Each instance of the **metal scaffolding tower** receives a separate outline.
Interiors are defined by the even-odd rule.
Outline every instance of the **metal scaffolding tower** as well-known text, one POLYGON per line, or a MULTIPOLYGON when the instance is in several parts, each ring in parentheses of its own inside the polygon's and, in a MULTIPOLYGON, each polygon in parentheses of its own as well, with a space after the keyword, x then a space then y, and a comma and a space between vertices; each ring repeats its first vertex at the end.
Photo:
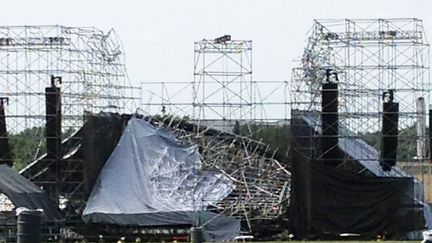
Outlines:
POLYGON ((15 161, 22 163, 27 163, 43 154, 46 150, 43 143, 45 120, 45 99, 44 90, 50 83, 50 75, 61 77, 63 81, 61 85, 62 95, 62 131, 64 135, 70 134, 82 125, 86 112, 95 113, 102 111, 133 112, 138 91, 129 84, 124 63, 124 53, 120 42, 116 33, 112 30, 106 33, 94 28, 79 28, 54 25, 55 26, 8 26, 0 27, 0 96, 8 98, 9 102, 5 109, 5 113, 8 132, 10 136, 20 133, 26 136, 27 141, 31 142, 33 146, 26 146, 29 151, 21 151, 15 154, 15 161))
MULTIPOLYGON (((294 110, 311 111, 325 116, 325 111, 321 109, 323 92, 326 76, 326 70, 331 70, 337 74, 338 80, 330 80, 337 83, 338 136, 339 146, 342 149, 353 147, 353 141, 357 142, 356 159, 365 162, 375 160, 380 156, 380 163, 387 163, 388 159, 383 157, 396 155, 394 162, 421 181, 425 182, 426 196, 430 202, 431 194, 429 182, 430 173, 425 173, 419 168, 415 169, 414 165, 428 160, 428 135, 426 131, 426 117, 428 113, 425 107, 430 103, 430 72, 429 47, 421 20, 413 18, 404 19, 353 19, 331 20, 315 20, 299 66, 293 69, 292 78, 292 105, 294 110), (371 149, 359 149, 359 147, 376 149, 380 155, 371 154, 371 149), (385 145, 393 136, 395 139, 392 146, 385 145), (364 142, 368 143, 361 146, 359 144, 364 142), (394 127, 389 131, 388 126, 394 127)), ((352 169, 352 160, 345 155, 340 166, 352 169)), ((394 169, 383 174, 395 173, 394 169)), ((360 168, 358 173, 366 172, 360 168)))
POLYGON ((113 30, 106 32, 93 28, 79 28, 54 25, 55 26, 16 26, 0 27, 0 94, 7 132, 2 134, 1 140, 4 141, 9 137, 14 165, 26 177, 45 190, 62 209, 69 205, 63 212, 67 225, 81 220, 79 215, 72 206, 84 204, 84 164, 82 159, 70 159, 71 154, 66 154, 61 144, 62 139, 74 137, 67 142, 64 148, 73 143, 79 143, 81 138, 77 132, 87 120, 88 115, 103 112, 131 113, 135 111, 138 101, 139 89, 130 85, 124 62, 124 53, 119 38, 113 30))
POLYGON ((232 40, 228 34, 215 39, 204 39, 194 43, 194 75, 192 81, 164 81, 160 82, 152 81, 142 82, 142 98, 141 107, 150 114, 168 114, 182 117, 184 116, 200 125, 219 129, 225 131, 231 131, 237 122, 244 124, 251 123, 281 125, 288 122, 290 106, 288 81, 254 80, 252 76, 252 40, 232 40))
POLYGON ((193 103, 193 119, 198 121, 207 120, 221 120, 228 123, 233 121, 247 119, 252 121, 255 116, 254 106, 256 102, 256 96, 252 79, 252 41, 231 40, 231 36, 227 35, 211 40, 203 40, 194 43, 194 71, 193 94, 194 98, 193 103))

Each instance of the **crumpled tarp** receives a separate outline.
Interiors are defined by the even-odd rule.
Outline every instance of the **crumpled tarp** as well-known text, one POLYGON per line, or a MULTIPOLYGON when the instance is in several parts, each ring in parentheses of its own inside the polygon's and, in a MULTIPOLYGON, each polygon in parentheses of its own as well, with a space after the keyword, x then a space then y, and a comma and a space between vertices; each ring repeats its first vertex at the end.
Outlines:
POLYGON ((53 221, 60 218, 59 212, 54 203, 50 200, 48 195, 34 184, 21 175, 17 171, 4 164, 0 164, 0 192, 6 195, 16 208, 22 207, 35 210, 38 209, 42 209, 44 212, 45 219, 49 221, 53 221))
POLYGON ((195 222, 202 227, 205 240, 228 240, 238 235, 240 230, 240 221, 205 211, 209 205, 214 205, 227 196, 233 190, 234 184, 223 175, 201 170, 201 163, 197 147, 183 145, 177 142, 175 136, 161 129, 157 129, 146 121, 136 118, 131 118, 118 144, 102 170, 90 196, 83 214, 83 219, 87 222, 145 226, 182 225, 191 225, 195 222))

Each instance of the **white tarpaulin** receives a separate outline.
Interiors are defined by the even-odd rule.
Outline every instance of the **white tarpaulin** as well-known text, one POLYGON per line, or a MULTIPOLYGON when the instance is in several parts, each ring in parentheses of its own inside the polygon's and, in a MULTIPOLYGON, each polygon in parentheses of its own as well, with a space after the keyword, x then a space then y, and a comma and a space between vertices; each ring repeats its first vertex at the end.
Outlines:
POLYGON ((196 218, 198 225, 203 225, 203 232, 206 240, 218 240, 231 239, 239 233, 240 227, 240 221, 205 211, 209 205, 215 204, 227 196, 233 189, 233 183, 223 175, 201 170, 201 163, 197 147, 179 144, 174 136, 166 131, 156 128, 146 121, 136 118, 131 118, 117 146, 103 168, 90 196, 83 214, 84 220, 88 222, 149 226, 174 225, 191 225, 196 218))

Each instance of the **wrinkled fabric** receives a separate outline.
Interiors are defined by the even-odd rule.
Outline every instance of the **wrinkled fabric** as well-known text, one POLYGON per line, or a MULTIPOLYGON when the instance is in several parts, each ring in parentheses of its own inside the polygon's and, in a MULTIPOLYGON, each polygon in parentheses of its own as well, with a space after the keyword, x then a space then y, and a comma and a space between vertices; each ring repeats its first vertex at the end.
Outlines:
POLYGON ((163 225, 192 225, 197 218, 206 218, 213 219, 208 223, 202 221, 204 236, 208 236, 207 240, 227 240, 239 233, 240 227, 239 221, 222 216, 212 217, 210 212, 205 212, 208 206, 213 205, 225 198, 234 188, 233 184, 226 176, 201 170, 201 160, 196 146, 186 146, 177 142, 175 136, 162 129, 157 129, 146 121, 136 118, 131 118, 117 146, 103 168, 90 196, 83 214, 83 219, 88 222, 146 226, 163 225), (221 227, 214 229, 214 225, 221 222, 231 227, 221 227), (200 217, 191 217, 192 212, 199 212, 200 217), (211 234, 210 230, 216 230, 211 234))
POLYGON ((53 221, 60 218, 58 209, 56 208, 54 203, 50 200, 48 195, 34 184, 21 175, 16 171, 3 163, 0 167, 0 192, 6 195, 16 208, 21 207, 34 210, 41 209, 43 210, 45 219, 49 221, 53 221))
MULTIPOLYGON (((430 209, 423 201, 422 184, 395 165, 390 172, 383 172, 379 164, 379 152, 357 137, 339 138, 339 149, 348 161, 344 166, 338 167, 325 166, 321 160, 317 158, 319 143, 318 137, 321 132, 321 123, 316 113, 308 111, 301 111, 293 110, 291 124, 292 134, 295 139, 292 145, 292 164, 291 168, 292 176, 290 213, 292 230, 297 237, 312 238, 322 234, 338 235, 342 233, 356 233, 365 238, 370 238, 385 233, 396 238, 414 239, 414 233, 430 225, 431 218, 430 209)), ((345 134, 349 134, 347 128, 339 127, 345 134)))

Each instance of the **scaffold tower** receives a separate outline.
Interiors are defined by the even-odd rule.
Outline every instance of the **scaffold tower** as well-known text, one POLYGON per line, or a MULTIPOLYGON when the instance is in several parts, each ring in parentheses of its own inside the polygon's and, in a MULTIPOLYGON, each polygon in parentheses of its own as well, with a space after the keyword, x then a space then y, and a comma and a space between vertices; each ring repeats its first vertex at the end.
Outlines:
POLYGON ((27 146, 28 151, 22 151, 16 155, 15 160, 28 160, 22 163, 27 163, 35 159, 44 153, 45 100, 44 89, 50 85, 50 76, 61 77, 62 117, 62 131, 64 135, 70 134, 82 126, 86 113, 97 113, 102 111, 121 112, 131 112, 136 109, 138 93, 137 89, 131 86, 128 79, 124 62, 124 52, 120 41, 114 30, 104 32, 95 28, 78 28, 54 25, 52 26, 6 26, 0 27, 0 96, 8 99, 5 109, 5 115, 9 135, 12 136, 19 133, 26 136, 27 141, 32 141, 33 146, 27 146))
MULTIPOLYGON (((430 102, 430 49, 421 20, 414 18, 400 18, 398 19, 361 19, 315 20, 299 65, 292 71, 292 94, 291 98, 293 110, 304 111, 325 115, 322 106, 324 85, 330 83, 336 83, 338 119, 337 134, 339 148, 346 151, 351 148, 351 155, 366 165, 379 159, 382 166, 389 159, 385 156, 395 156, 394 163, 406 171, 401 174, 395 170, 387 168, 380 172, 384 176, 396 175, 403 176, 405 172, 423 182, 426 201, 431 202, 430 176, 429 155, 429 136, 427 131, 428 123, 426 118, 429 114, 428 106, 430 102), (337 79, 328 80, 325 73, 330 71, 336 73, 337 79), (385 140, 392 137, 396 139, 386 145, 385 140)), ((340 165, 352 169, 352 159, 345 154, 340 165)), ((361 168, 356 173, 366 173, 361 168)), ((322 126, 318 122, 315 126, 322 126)), ((330 128, 333 124, 327 124, 330 128)), ((315 155, 318 159, 321 155, 315 155)))

